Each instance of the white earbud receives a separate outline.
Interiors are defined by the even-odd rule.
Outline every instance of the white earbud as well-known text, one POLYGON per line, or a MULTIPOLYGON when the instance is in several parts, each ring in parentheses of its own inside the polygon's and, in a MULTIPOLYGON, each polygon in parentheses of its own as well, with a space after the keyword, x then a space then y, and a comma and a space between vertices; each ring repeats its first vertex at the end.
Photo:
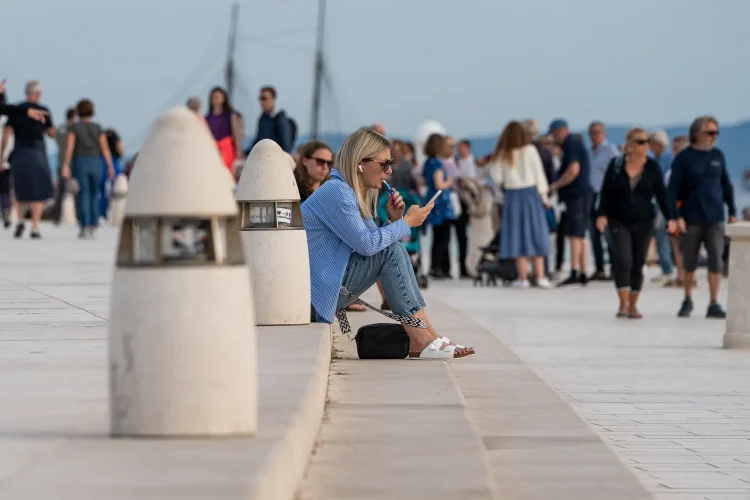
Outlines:
POLYGON ((361 164, 358 166, 360 172, 362 173, 363 172, 363 168, 361 164))

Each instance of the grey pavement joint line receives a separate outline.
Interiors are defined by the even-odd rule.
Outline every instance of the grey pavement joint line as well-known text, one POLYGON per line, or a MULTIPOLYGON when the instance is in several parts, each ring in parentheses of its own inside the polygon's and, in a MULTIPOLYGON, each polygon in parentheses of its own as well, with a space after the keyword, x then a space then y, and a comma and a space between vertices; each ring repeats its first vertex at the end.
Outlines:
POLYGON ((20 283, 14 281, 3 277, 2 279, 14 285, 39 294, 43 296, 65 304, 71 307, 87 313, 93 316, 106 322, 108 322, 108 319, 98 315, 97 314, 86 309, 44 292, 42 292, 27 285, 20 283))

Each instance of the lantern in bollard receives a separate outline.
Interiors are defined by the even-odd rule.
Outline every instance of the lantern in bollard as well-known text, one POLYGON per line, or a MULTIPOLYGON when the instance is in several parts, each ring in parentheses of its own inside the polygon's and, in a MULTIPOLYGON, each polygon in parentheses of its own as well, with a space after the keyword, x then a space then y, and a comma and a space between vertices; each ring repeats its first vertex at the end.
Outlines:
POLYGON ((239 237, 239 213, 215 146, 199 120, 187 110, 177 108, 157 121, 139 154, 138 167, 133 173, 118 245, 109 326, 111 429, 114 436, 233 436, 253 434, 257 425, 257 382, 255 324, 250 279, 239 237))
POLYGON ((289 166, 289 157, 274 141, 266 139, 257 143, 250 153, 237 186, 236 198, 241 207, 240 231, 253 285, 257 325, 287 325, 308 324, 310 320, 310 276, 306 234, 302 223, 299 192, 293 173, 289 166))

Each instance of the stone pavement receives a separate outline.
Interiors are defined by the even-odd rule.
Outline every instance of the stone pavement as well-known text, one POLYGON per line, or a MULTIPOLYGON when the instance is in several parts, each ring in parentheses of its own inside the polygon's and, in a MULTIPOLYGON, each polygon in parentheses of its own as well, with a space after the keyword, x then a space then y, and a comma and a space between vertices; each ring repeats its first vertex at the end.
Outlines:
MULTIPOLYGON (((300 492, 299 500, 366 498, 451 500, 466 499, 543 499, 576 500, 590 498, 613 500, 637 500, 651 498, 632 473, 561 398, 488 331, 442 301, 428 297, 428 318, 442 334, 478 349, 477 357, 449 362, 421 360, 357 360, 354 344, 334 332, 335 354, 329 381, 328 402, 317 445, 300 492)), ((370 312, 348 314, 353 326, 383 321, 383 317, 370 312)), ((365 299, 377 305, 380 298, 370 290, 365 299)))
MULTIPOLYGON (((482 325, 540 375, 610 447, 658 500, 750 499, 750 351, 721 349, 724 321, 704 319, 707 294, 705 275, 701 275, 695 296, 696 310, 690 320, 675 317, 682 297, 681 291, 647 283, 641 302, 643 321, 615 319, 616 297, 611 283, 593 283, 585 289, 578 287, 545 291, 540 289, 474 288, 467 282, 434 283, 426 294, 427 304, 441 301, 482 325)), ((724 280, 722 302, 726 304, 726 284, 724 280)))
POLYGON ((331 349, 329 326, 320 324, 300 327, 265 327, 257 329, 259 360, 259 431, 253 438, 191 439, 110 439, 107 387, 107 316, 116 232, 110 228, 101 228, 96 241, 78 241, 75 228, 44 226, 43 241, 13 240, 8 232, 0 233, 0 424, 0 500, 136 500, 198 499, 202 500, 291 499, 304 472, 322 417, 331 349))

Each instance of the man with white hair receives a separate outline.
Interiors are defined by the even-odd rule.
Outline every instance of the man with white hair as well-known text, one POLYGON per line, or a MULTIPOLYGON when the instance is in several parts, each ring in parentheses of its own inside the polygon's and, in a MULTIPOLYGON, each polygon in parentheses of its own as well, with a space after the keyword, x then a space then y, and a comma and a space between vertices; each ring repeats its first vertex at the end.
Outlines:
POLYGON ((27 209, 31 210, 32 222, 31 239, 41 239, 39 228, 45 202, 53 196, 51 174, 47 158, 44 134, 53 139, 56 135, 51 114, 47 108, 39 104, 41 89, 38 81, 31 80, 25 86, 26 102, 17 105, 20 112, 11 115, 8 124, 3 133, 3 138, 0 144, 0 158, 11 133, 14 135, 14 151, 10 162, 19 219, 13 236, 20 239, 25 229, 24 219, 27 209), (45 112, 46 122, 41 122, 29 117, 27 113, 28 108, 45 112))
MULTIPOLYGON (((666 232, 666 222, 660 210, 656 210, 655 238, 659 263, 661 270, 661 275, 651 279, 656 283, 665 283, 669 282, 674 271, 674 264, 672 256, 672 249, 670 241, 670 237, 666 232)), ((649 155, 657 161, 665 177, 665 182, 673 160, 672 154, 669 150, 669 138, 665 130, 660 129, 652 132, 649 136, 649 146, 650 150, 649 155)))

